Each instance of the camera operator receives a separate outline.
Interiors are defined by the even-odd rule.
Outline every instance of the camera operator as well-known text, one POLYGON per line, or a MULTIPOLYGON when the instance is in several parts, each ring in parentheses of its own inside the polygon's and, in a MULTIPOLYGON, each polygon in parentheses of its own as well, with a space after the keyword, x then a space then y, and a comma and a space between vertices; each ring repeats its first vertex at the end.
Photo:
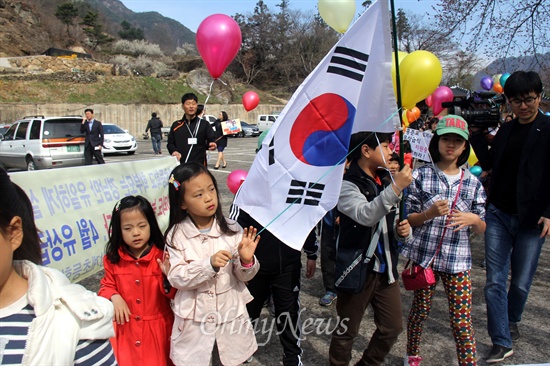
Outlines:
POLYGON ((485 137, 487 130, 482 127, 472 128, 471 144, 484 171, 492 169, 492 177, 486 217, 487 229, 485 234, 486 275, 485 298, 487 306, 488 331, 493 343, 492 349, 486 362, 491 363, 499 362, 513 354, 512 342, 518 340, 520 336, 517 325, 520 321, 537 265, 545 237, 550 237, 550 163, 550 118, 538 110, 541 99, 542 83, 539 75, 535 72, 516 71, 505 82, 504 92, 516 118, 509 122, 501 125, 489 148, 485 137), (510 287, 507 291, 508 272, 511 266, 510 287))

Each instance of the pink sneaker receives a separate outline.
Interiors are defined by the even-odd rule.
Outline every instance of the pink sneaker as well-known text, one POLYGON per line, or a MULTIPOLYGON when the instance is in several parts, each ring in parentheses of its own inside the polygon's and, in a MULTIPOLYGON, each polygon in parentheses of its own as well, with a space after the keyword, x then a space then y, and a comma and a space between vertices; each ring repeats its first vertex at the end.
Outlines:
POLYGON ((420 366, 420 363, 422 359, 422 357, 418 356, 410 356, 406 355, 404 359, 404 366, 420 366))

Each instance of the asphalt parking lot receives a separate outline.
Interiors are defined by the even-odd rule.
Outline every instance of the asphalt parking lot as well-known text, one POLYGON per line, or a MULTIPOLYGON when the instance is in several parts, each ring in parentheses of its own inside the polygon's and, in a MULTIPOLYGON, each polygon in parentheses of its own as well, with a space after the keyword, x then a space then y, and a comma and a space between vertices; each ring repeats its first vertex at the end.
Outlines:
MULTIPOLYGON (((515 355, 505 360, 502 365, 550 364, 550 241, 546 240, 522 320, 519 326, 521 337, 514 345, 515 355)), ((455 347, 449 324, 447 305, 443 290, 440 285, 436 292, 430 317, 425 324, 421 349, 422 366, 456 365, 455 347)), ((486 364, 483 360, 492 346, 486 330, 486 311, 483 290, 485 279, 485 271, 480 265, 484 257, 483 238, 475 235, 472 239, 473 267, 471 272, 473 285, 473 314, 474 326, 477 342, 479 365, 486 364)), ((218 181, 224 212, 227 213, 233 197, 226 184, 227 177, 230 172, 237 169, 248 170, 255 156, 257 137, 252 138, 230 138, 225 152, 227 167, 212 171, 218 181)), ((317 320, 326 325, 336 318, 335 306, 323 307, 318 305, 318 300, 324 293, 319 260, 316 273, 312 279, 303 278, 300 299, 302 306, 302 321, 304 325, 317 320)), ((303 359, 304 365, 327 365, 330 336, 326 331, 318 332, 308 328, 302 336, 303 359)), ((282 349, 275 333, 257 334, 258 341, 261 345, 253 360, 249 365, 279 365, 282 357, 282 349)), ((354 345, 352 362, 358 361, 375 327, 372 315, 369 308, 363 320, 359 336, 354 345)), ((140 140, 138 150, 134 156, 114 155, 106 157, 107 163, 118 161, 159 158, 153 154, 150 140, 140 140)), ((385 365, 402 366, 405 352, 406 335, 403 333, 387 358, 385 365)), ((402 289, 403 319, 405 325, 412 298, 412 293, 402 289)), ((102 272, 80 282, 91 290, 97 291, 102 272)), ((209 168, 213 168, 217 152, 210 152, 209 168)), ((164 139, 162 156, 166 156, 165 143, 164 139)), ((269 315, 266 309, 262 315, 269 320, 269 315)), ((403 267, 405 261, 401 259, 399 268, 403 267)))

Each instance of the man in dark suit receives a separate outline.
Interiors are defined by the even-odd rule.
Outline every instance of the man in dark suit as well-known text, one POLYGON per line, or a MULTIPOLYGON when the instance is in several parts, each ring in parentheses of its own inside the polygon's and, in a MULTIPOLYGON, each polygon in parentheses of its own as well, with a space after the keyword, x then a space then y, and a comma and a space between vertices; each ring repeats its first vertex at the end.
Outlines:
POLYGON ((94 119, 94 113, 93 109, 85 109, 85 117, 82 121, 82 124, 80 129, 81 133, 86 133, 85 142, 85 149, 84 151, 85 165, 92 165, 94 155, 98 164, 105 164, 101 151, 104 140, 104 136, 103 127, 100 121, 94 119))

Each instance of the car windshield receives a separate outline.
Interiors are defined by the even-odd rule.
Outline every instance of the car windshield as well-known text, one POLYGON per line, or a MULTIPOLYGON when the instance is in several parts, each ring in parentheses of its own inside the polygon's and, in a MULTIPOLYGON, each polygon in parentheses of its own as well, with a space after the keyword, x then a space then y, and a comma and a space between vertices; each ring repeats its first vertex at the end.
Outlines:
POLYGON ((43 137, 49 139, 55 138, 70 137, 85 136, 85 134, 80 132, 81 124, 81 119, 51 119, 44 122, 43 137))
POLYGON ((243 121, 239 122, 241 123, 241 127, 252 127, 251 125, 245 122, 241 122, 243 121))
POLYGON ((103 125, 104 133, 105 134, 124 134, 125 132, 124 130, 119 127, 115 125, 103 125))

